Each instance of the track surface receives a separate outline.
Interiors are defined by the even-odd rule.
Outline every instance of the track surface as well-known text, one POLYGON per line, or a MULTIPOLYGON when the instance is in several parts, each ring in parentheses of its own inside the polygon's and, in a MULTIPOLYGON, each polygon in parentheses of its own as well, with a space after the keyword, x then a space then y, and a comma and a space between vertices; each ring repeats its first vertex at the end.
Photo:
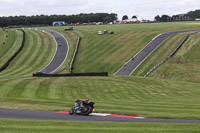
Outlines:
POLYGON ((48 74, 52 72, 61 66, 64 62, 66 60, 69 48, 68 42, 67 41, 64 36, 57 32, 52 30, 43 29, 39 29, 41 30, 48 33, 53 36, 56 42, 57 46, 57 48, 53 58, 49 64, 44 68, 39 72, 47 73, 48 74))
POLYGON ((167 39, 171 36, 175 35, 176 34, 187 32, 200 31, 198 30, 187 30, 185 31, 181 31, 169 32, 161 34, 157 36, 148 44, 140 51, 131 59, 114 74, 117 75, 130 75, 128 76, 132 75, 132 74, 146 58, 158 47, 167 39))
POLYGON ((193 120, 173 120, 155 119, 143 119, 131 118, 115 117, 97 116, 81 116, 64 114, 60 113, 48 112, 36 111, 20 110, 16 110, 0 108, 0 118, 4 118, 19 119, 23 119, 42 120, 55 120, 74 121, 91 121, 110 122, 146 122, 165 123, 200 123, 200 120, 195 121, 193 120))

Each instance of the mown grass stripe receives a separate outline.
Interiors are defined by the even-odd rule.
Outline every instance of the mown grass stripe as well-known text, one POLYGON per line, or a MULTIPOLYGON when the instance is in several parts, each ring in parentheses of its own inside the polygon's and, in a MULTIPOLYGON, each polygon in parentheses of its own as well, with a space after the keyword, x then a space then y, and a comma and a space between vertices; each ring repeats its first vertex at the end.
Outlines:
POLYGON ((57 133, 66 132, 71 132, 76 133, 83 132, 94 133, 92 132, 99 133, 103 133, 101 132, 108 133, 122 133, 133 132, 146 133, 147 131, 151 133, 158 132, 178 132, 183 133, 194 132, 198 132, 200 129, 199 124, 183 123, 137 123, 112 122, 87 122, 57 121, 50 121, 30 120, 25 120, 5 119, 0 119, 0 129, 3 133, 12 132, 21 133, 34 132, 34 131, 38 133, 52 133, 59 132, 57 133), (84 128, 79 128, 79 127, 83 127, 84 128))
MULTIPOLYGON (((1 75, 3 76, 7 76, 7 77, 12 75, 13 73, 17 73, 15 72, 20 70, 18 69, 21 69, 24 64, 28 59, 29 57, 32 53, 32 49, 34 46, 33 47, 34 40, 32 35, 29 35, 33 33, 31 33, 28 31, 29 32, 24 31, 27 33, 26 36, 27 39, 26 40, 24 49, 23 49, 13 62, 12 61, 9 68, 8 66, 8 69, 4 71, 5 72, 1 75)), ((35 50, 34 48, 33 50, 35 50)))
POLYGON ((15 62, 19 64, 24 64, 22 65, 21 65, 16 68, 16 64, 13 64, 13 67, 8 71, 1 75, 2 76, 8 76, 15 75, 13 76, 20 75, 24 75, 36 72, 43 66, 48 63, 48 62, 52 57, 55 46, 52 46, 55 44, 52 42, 52 38, 44 33, 42 33, 38 31, 29 31, 28 29, 27 37, 27 41, 26 43, 28 48, 21 54, 23 54, 27 57, 22 59, 23 58, 18 58, 15 62), (30 50, 27 50, 28 49, 30 50))
POLYGON ((1 46, 0 49, 0 58, 1 58, 8 52, 6 51, 10 51, 8 50, 11 49, 14 44, 15 40, 16 42, 17 37, 17 33, 15 31, 11 30, 7 31, 9 32, 0 32, 1 36, 0 45, 1 46), (5 44, 2 43, 5 42, 5 44))
MULTIPOLYGON (((2 58, 7 58, 5 57, 10 55, 8 55, 11 51, 16 45, 19 38, 19 35, 17 34, 19 34, 17 30, 16 33, 14 31, 14 35, 8 35, 9 37, 9 41, 7 45, 10 44, 12 44, 9 46, 11 47, 7 49, 3 48, 4 51, 5 49, 5 52, 2 57, 0 55, 1 61, 2 63, 2 58)), ((13 31, 10 30, 9 34, 11 34, 13 31)), ((1 50, 1 55, 3 53, 1 50)))
POLYGON ((28 74, 35 72, 38 72, 42 68, 47 65, 52 58, 54 53, 55 47, 54 41, 52 37, 49 35, 45 33, 38 31, 37 33, 39 34, 42 41, 41 44, 41 48, 40 48, 38 53, 35 53, 35 55, 36 55, 34 59, 30 65, 30 69, 20 75, 23 75, 27 73, 28 74))
POLYGON ((7 95, 8 98, 22 98, 23 97, 22 94, 23 90, 24 92, 24 88, 28 83, 29 85, 29 80, 23 80, 23 82, 20 82, 16 84, 12 90, 13 91, 10 91, 7 95))
POLYGON ((63 99, 63 97, 62 93, 63 93, 61 88, 59 84, 54 84, 55 82, 59 82, 59 79, 56 79, 52 81, 51 84, 50 86, 49 84, 48 94, 48 98, 51 99, 63 99))
POLYGON ((36 54, 38 54, 41 47, 41 39, 39 35, 34 32, 31 31, 33 35, 33 41, 34 41, 31 48, 30 49, 29 53, 28 54, 24 59, 22 63, 24 65, 22 66, 18 69, 18 70, 13 73, 13 75, 17 75, 19 74, 20 76, 20 73, 26 71, 27 69, 31 69, 31 67, 33 64, 34 62, 35 64, 34 59, 38 59, 34 57, 39 56, 36 54))
MULTIPOLYGON (((17 33, 18 33, 18 38, 16 42, 14 43, 16 43, 14 47, 9 51, 9 54, 4 55, 3 59, 0 59, 0 64, 2 65, 6 63, 10 58, 12 56, 17 52, 15 51, 18 51, 22 44, 22 39, 23 41, 22 37, 23 39, 23 33, 20 29, 17 33)), ((1 73, 0 75, 1 77, 1 73)))
POLYGON ((40 85, 40 81, 41 82, 44 80, 40 80, 34 79, 27 84, 26 85, 25 87, 24 85, 24 89, 22 93, 23 98, 34 99, 38 98, 37 97, 36 95, 38 88, 39 90, 40 85))
POLYGON ((47 80, 43 80, 41 81, 38 89, 36 95, 38 99, 43 99, 47 98, 48 100, 48 92, 50 84, 49 82, 53 80, 51 79, 45 79, 47 80))
POLYGON ((54 52, 54 48, 56 48, 52 46, 55 44, 51 42, 54 42, 53 38, 52 38, 46 34, 41 32, 40 31, 40 36, 44 37, 43 38, 42 43, 43 47, 43 51, 41 51, 40 56, 43 58, 39 58, 36 63, 37 64, 35 64, 32 66, 38 68, 39 67, 41 71, 41 68, 43 68, 43 66, 47 64, 52 57, 48 55, 53 55, 54 52))
MULTIPOLYGON (((26 72, 29 71, 33 70, 35 62, 36 64, 38 60, 38 59, 43 57, 39 56, 43 52, 44 46, 42 43, 42 38, 38 33, 34 33, 37 39, 37 41, 34 45, 38 46, 34 49, 36 49, 30 58, 33 60, 28 59, 30 60, 26 63, 27 65, 27 67, 23 69, 27 70, 25 71, 24 72, 24 73, 28 73, 26 72)), ((21 75, 23 75, 22 73, 21 75)))
POLYGON ((17 85, 24 82, 24 80, 14 80, 16 81, 12 81, 8 82, 1 86, 0 91, 0 98, 7 98, 10 92, 11 94, 12 92, 16 87, 17 85))

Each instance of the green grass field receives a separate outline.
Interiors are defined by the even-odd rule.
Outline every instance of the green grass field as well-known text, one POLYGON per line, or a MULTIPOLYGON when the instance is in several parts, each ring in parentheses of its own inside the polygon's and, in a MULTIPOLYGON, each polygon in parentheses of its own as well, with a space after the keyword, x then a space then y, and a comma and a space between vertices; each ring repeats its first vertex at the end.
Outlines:
POLYGON ((20 46, 18 43, 20 40, 21 39, 17 40, 18 37, 19 39, 21 36, 21 34, 19 32, 21 31, 9 30, 7 32, 2 30, 0 30, 0 67, 16 52, 19 45, 20 46))
POLYGON ((168 57, 178 46, 184 39, 187 35, 189 33, 184 33, 182 34, 178 34, 173 36, 169 38, 164 42, 163 42, 161 46, 156 49, 148 58, 144 61, 134 73, 133 75, 136 76, 143 76, 151 69, 156 65, 168 57))
POLYGON ((49 35, 40 31, 29 30, 25 30, 26 34, 26 38, 25 45, 23 49, 17 57, 11 63, 7 69, 0 73, 0 77, 19 76, 29 75, 32 73, 37 72, 46 66, 50 61, 55 53, 56 45, 53 38, 49 35))
POLYGON ((173 124, 167 123, 124 123, 116 122, 118 123, 108 122, 75 122, 69 121, 71 122, 59 121, 53 121, 23 120, 2 119, 0 119, 0 129, 1 133, 13 133, 11 132, 20 133, 25 133, 29 132, 34 133, 61 133, 65 132, 74 133, 103 133, 101 132, 108 133, 129 133, 133 132, 140 133, 151 133, 160 132, 167 133, 171 132, 180 133, 198 133, 200 129, 200 128, 199 124, 183 124, 171 123, 173 124))
MULTIPOLYGON (((79 52, 75 64, 74 68, 74 72, 109 72, 110 74, 114 74, 126 62, 146 45, 157 35, 164 32, 193 29, 200 29, 200 23, 190 22, 186 22, 184 23, 166 23, 142 24, 120 25, 114 25, 92 26, 80 26, 74 27, 74 32, 83 38, 82 39, 80 46, 79 52), (104 35, 100 36, 96 34, 98 30, 104 30, 113 31, 116 33, 113 35, 104 35)), ((67 27, 50 27, 53 29, 63 31, 67 27)))
MULTIPOLYGON (((117 25, 89 26, 80 26, 74 27, 74 32, 64 32, 65 27, 49 27, 64 35, 67 39, 69 43, 70 49, 67 59, 61 68, 67 65, 67 69, 63 73, 69 72, 69 66, 75 47, 78 36, 82 37, 79 51, 75 65, 75 72, 101 72, 106 71, 110 73, 109 77, 85 77, 51 78, 24 78, 0 80, 0 108, 7 108, 48 111, 63 110, 68 110, 73 106, 76 99, 83 98, 89 98, 95 102, 96 112, 115 113, 142 116, 149 118, 178 119, 200 120, 200 101, 199 97, 200 93, 199 74, 199 63, 198 59, 199 53, 199 35, 190 37, 189 39, 175 56, 154 72, 147 78, 140 77, 151 67, 167 57, 173 51, 187 34, 182 34, 176 35, 170 38, 159 47, 142 65, 132 76, 115 76, 113 75, 119 68, 157 35, 164 32, 180 30, 200 29, 200 23, 188 22, 186 23, 169 23, 147 24, 117 25), (116 34, 98 36, 96 31, 106 29, 112 31, 116 34), (195 43, 195 49, 191 46, 195 43), (163 77, 167 73, 169 74, 163 77)), ((146 132, 199 132, 199 124, 173 124, 151 123, 130 123, 72 122, 50 121, 40 121, 0 119, 0 131, 5 132, 62 132, 66 131, 73 132, 81 132, 76 128, 83 124, 88 132, 146 132)), ((0 73, 0 77, 17 76, 28 75, 39 70, 49 63, 55 51, 55 43, 52 37, 45 33, 33 30, 24 30, 27 34, 27 38, 24 49, 11 64, 8 69, 0 73)))
POLYGON ((58 110, 69 110, 73 106, 76 99, 81 98, 88 98, 92 100, 96 103, 96 112, 114 113, 135 115, 140 116, 144 116, 150 118, 184 119, 200 119, 199 113, 200 105, 200 101, 199 97, 200 91, 200 84, 196 83, 178 81, 157 79, 118 76, 116 77, 101 77, 59 78, 27 78, 4 80, 0 80, 0 107, 9 108, 23 109, 34 110, 53 111, 58 110))
POLYGON ((149 76, 154 77, 169 79, 178 80, 184 80, 194 82, 199 82, 200 76, 199 58, 200 54, 199 52, 200 48, 200 36, 199 34, 197 35, 192 35, 188 40, 182 47, 175 56, 168 61, 161 67, 159 68, 149 76), (195 47, 192 46, 195 45, 195 47))

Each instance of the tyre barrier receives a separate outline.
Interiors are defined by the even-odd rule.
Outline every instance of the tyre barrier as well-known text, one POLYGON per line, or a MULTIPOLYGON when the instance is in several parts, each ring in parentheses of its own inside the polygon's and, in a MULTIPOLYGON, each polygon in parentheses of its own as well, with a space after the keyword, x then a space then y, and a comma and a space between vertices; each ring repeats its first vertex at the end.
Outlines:
POLYGON ((70 64, 70 73, 73 73, 73 66, 76 58, 76 54, 77 55, 80 43, 81 37, 78 37, 78 39, 76 47, 72 60, 70 64))
POLYGON ((174 56, 177 52, 188 39, 191 34, 188 34, 185 38, 178 46, 167 58, 156 65, 151 69, 149 69, 151 70, 147 72, 144 76, 144 77, 148 77, 149 75, 150 74, 156 69, 163 64, 169 59, 174 56))
POLYGON ((97 73, 76 73, 62 74, 46 74, 39 72, 40 73, 32 74, 30 75, 33 77, 68 77, 83 76, 108 76, 108 73, 107 72, 97 73))
POLYGON ((1 67, 0 68, 0 72, 1 72, 6 69, 9 65, 14 59, 21 51, 23 48, 25 44, 25 35, 26 37, 24 30, 19 29, 17 30, 21 30, 23 33, 23 39, 22 44, 20 48, 18 50, 6 63, 1 67))

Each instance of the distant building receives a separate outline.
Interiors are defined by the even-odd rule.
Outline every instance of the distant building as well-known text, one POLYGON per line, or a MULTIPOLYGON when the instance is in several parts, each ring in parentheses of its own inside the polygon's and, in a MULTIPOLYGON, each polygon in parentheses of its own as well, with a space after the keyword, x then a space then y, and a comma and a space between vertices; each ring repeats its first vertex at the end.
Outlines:
POLYGON ((123 24, 130 23, 137 23, 138 22, 137 18, 134 18, 130 19, 126 19, 121 21, 121 23, 125 23, 123 24))
POLYGON ((63 21, 56 21, 51 24, 54 26, 65 26, 67 24, 63 21))
POLYGON ((103 22, 97 22, 96 25, 103 25, 103 22))

